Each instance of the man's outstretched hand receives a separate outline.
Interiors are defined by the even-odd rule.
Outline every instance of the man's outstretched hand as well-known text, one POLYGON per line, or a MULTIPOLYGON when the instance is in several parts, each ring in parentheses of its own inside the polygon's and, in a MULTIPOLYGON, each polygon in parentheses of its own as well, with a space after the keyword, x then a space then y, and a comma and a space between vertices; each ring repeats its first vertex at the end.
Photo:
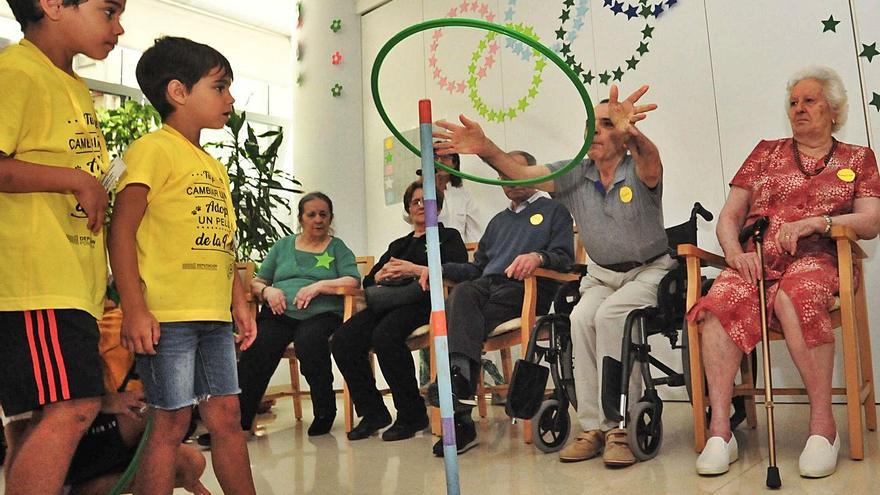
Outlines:
POLYGON ((646 113, 656 109, 658 105, 654 104, 635 105, 638 101, 649 89, 649 85, 643 85, 623 101, 618 101, 619 95, 619 90, 617 85, 612 85, 610 89, 608 106, 609 116, 616 129, 631 135, 637 135, 638 131, 634 124, 646 118, 646 113))
POLYGON ((482 157, 492 150, 493 144, 486 136, 480 125, 461 114, 459 118, 461 125, 442 120, 435 123, 446 131, 435 131, 432 136, 442 141, 435 142, 434 147, 437 154, 442 156, 456 153, 461 154, 474 154, 482 157))

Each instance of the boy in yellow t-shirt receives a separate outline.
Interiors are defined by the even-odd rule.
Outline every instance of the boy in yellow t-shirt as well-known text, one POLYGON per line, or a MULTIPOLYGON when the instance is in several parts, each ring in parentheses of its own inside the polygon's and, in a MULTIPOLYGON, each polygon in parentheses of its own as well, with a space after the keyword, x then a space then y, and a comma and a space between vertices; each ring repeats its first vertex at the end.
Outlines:
POLYGON ((229 91, 233 75, 228 59, 212 48, 183 38, 164 37, 144 53, 135 69, 140 88, 163 118, 164 127, 134 142, 124 156, 128 168, 121 178, 110 233, 110 260, 123 308, 122 345, 136 353, 136 364, 156 426, 147 444, 135 485, 134 494, 172 493, 174 454, 189 425, 192 405, 197 405, 216 446, 211 462, 224 493, 248 494, 255 493, 246 442, 239 425, 239 393, 232 325, 234 319, 242 349, 248 348, 256 336, 256 324, 247 306, 244 289, 235 269, 235 216, 225 167, 199 147, 202 128, 223 128, 235 102, 229 91))
POLYGON ((98 411, 103 390, 96 318, 100 317, 107 278, 103 220, 109 197, 100 182, 109 165, 105 143, 97 124, 89 89, 72 69, 73 56, 80 52, 94 59, 105 59, 123 33, 119 20, 126 0, 7 0, 23 30, 24 40, 0 52, 0 230, 0 403, 8 416, 38 411, 30 433, 15 454, 6 482, 6 494, 58 493, 77 443, 98 411))

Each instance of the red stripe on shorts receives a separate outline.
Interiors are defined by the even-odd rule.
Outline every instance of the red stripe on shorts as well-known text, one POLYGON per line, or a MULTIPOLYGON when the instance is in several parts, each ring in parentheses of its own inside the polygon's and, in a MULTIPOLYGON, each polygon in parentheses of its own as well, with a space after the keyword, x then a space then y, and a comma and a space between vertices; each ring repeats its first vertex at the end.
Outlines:
POLYGON ((55 360, 58 367, 60 384, 62 392, 62 396, 64 400, 70 400, 70 392, 66 368, 61 350, 59 344, 57 329, 57 324, 54 309, 49 309, 47 312, 50 331, 55 360))
POLYGON ((51 362, 45 335, 45 325, 43 319, 43 310, 37 310, 38 335, 42 346, 42 354, 44 361, 44 365, 46 369, 46 375, 49 391, 49 398, 51 403, 57 402, 57 396, 55 382, 54 371, 51 362))
POLYGON ((36 345, 34 337, 33 326, 31 319, 32 317, 32 312, 28 311, 24 311, 23 314, 30 352, 33 365, 33 372, 37 390, 38 392, 38 402, 41 406, 45 404, 45 400, 38 354, 37 355, 36 345))

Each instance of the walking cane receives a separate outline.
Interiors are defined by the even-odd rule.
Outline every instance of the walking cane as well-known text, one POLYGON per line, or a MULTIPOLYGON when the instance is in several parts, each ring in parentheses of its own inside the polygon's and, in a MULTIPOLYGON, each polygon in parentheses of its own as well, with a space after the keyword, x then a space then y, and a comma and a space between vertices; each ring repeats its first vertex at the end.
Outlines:
POLYGON ((767 471, 766 486, 773 489, 781 488, 781 480, 776 460, 775 428, 773 410, 774 406, 772 384, 771 365, 769 347, 768 322, 766 303, 766 294, 763 251, 764 233, 769 224, 769 220, 766 216, 760 218, 750 225, 744 228, 739 239, 742 244, 751 237, 755 243, 760 269, 760 275, 758 281, 759 304, 760 308, 763 363, 763 374, 765 390, 765 405, 767 416, 767 420, 769 451, 769 465, 767 471))

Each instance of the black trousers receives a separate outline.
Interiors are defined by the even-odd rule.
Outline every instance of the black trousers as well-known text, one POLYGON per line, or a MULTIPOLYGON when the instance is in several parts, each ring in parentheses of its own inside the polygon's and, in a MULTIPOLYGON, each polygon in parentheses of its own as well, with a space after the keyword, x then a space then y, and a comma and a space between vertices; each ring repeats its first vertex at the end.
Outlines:
POLYGON ((295 345, 295 352, 300 364, 300 369, 310 387, 313 410, 315 417, 335 414, 336 408, 329 344, 329 339, 341 322, 341 317, 334 313, 322 313, 303 320, 297 320, 285 315, 274 315, 266 304, 257 318, 258 334, 252 346, 242 353, 238 366, 240 389, 241 423, 243 430, 250 430, 258 406, 285 350, 292 341, 295 345))
POLYGON ((332 339, 331 346, 334 358, 348 385, 352 400, 359 416, 382 414, 387 409, 378 390, 368 357, 369 349, 374 350, 383 374, 390 388, 399 421, 414 421, 426 415, 426 407, 420 394, 412 354, 406 344, 407 337, 417 328, 428 323, 430 315, 430 302, 424 302, 402 306, 380 314, 374 312, 368 308, 356 314, 341 326, 332 339))

